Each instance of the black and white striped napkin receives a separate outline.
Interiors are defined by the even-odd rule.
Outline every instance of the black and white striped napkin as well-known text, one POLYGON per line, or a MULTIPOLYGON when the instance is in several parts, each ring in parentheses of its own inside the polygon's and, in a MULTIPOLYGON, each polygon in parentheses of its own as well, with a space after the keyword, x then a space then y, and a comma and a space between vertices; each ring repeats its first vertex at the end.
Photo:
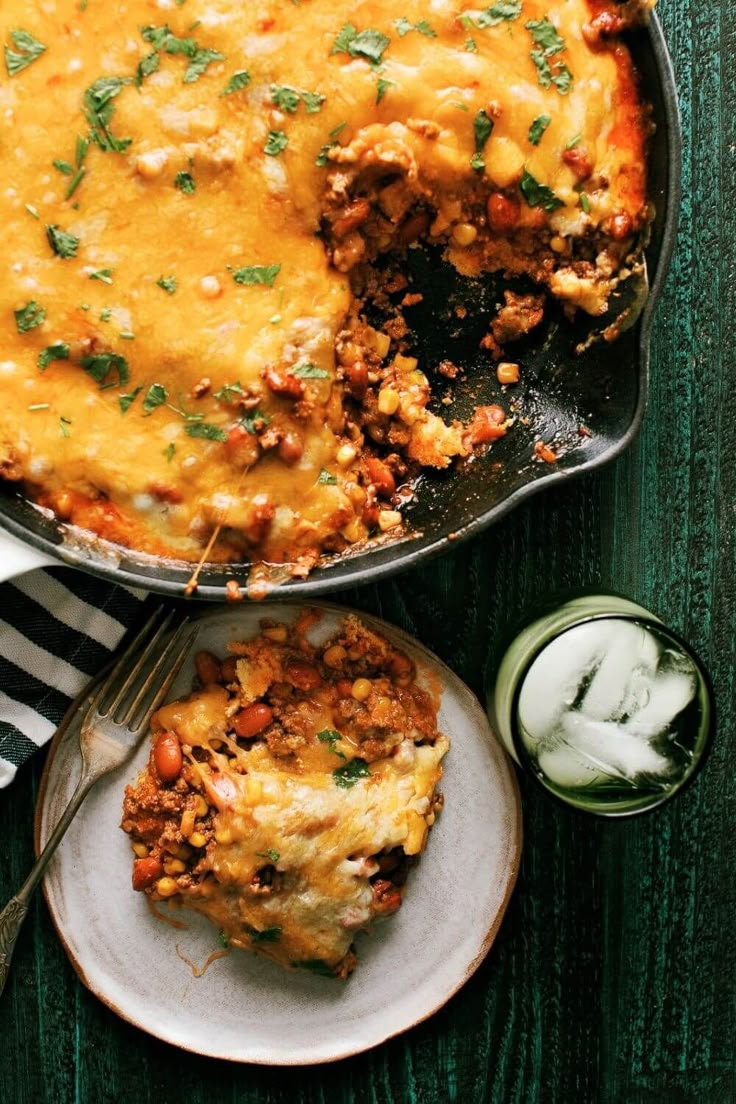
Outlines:
POLYGON ((105 663, 130 625, 140 618, 145 592, 111 585, 73 569, 61 567, 30 572, 0 586, 0 789, 11 782, 18 767, 51 738, 71 702, 105 663))

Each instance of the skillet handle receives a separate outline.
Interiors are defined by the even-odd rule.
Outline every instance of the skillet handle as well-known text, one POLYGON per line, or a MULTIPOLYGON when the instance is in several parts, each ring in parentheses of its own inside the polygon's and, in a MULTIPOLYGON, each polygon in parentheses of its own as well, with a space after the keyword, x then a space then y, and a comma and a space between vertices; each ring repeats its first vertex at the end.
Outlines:
POLYGON ((22 543, 0 528, 0 582, 4 581, 39 567, 58 565, 59 561, 22 543))

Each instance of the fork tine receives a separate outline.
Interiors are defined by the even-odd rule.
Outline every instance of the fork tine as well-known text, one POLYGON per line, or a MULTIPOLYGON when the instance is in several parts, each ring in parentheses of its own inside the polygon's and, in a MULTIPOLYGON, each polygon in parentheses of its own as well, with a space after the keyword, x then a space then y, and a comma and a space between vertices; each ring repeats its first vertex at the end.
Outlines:
POLYGON ((183 663, 190 650, 196 635, 196 630, 191 630, 182 644, 181 640, 186 625, 184 621, 174 634, 138 695, 134 704, 128 712, 131 731, 138 735, 147 727, 152 715, 163 702, 183 663), (134 719, 133 710, 144 697, 148 689, 155 684, 168 664, 168 668, 152 699, 134 719))
POLYGON ((112 701, 104 711, 100 710, 101 715, 115 719, 116 713, 135 684, 151 655, 170 626, 175 614, 170 610, 155 629, 143 648, 132 667, 126 668, 127 664, 134 658, 136 646, 140 647, 146 639, 147 633, 155 624, 153 617, 149 623, 135 639, 131 648, 127 650, 117 666, 125 676, 112 701))
POLYGON ((164 612, 164 605, 158 605, 149 618, 141 627, 125 649, 117 659, 105 678, 99 686, 90 700, 88 708, 84 718, 84 725, 89 724, 98 712, 102 713, 106 697, 115 686, 119 677, 127 672, 127 665, 133 655, 141 646, 156 623, 164 612))
POLYGON ((118 711, 120 715, 113 718, 119 723, 129 725, 139 707, 160 674, 165 671, 169 662, 169 657, 179 641, 184 630, 189 622, 189 617, 185 616, 182 620, 158 655, 153 658, 153 664, 149 671, 144 668, 143 663, 152 656, 151 650, 147 649, 148 655, 143 655, 140 667, 140 672, 145 672, 142 683, 134 691, 135 683, 131 684, 127 700, 123 700, 118 711))

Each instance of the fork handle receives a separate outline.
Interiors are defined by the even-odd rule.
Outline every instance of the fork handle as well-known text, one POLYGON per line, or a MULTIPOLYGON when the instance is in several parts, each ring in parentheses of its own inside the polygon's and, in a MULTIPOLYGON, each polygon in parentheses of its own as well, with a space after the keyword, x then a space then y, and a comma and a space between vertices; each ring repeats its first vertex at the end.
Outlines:
POLYGON ((0 993, 2 993, 8 977, 12 956, 17 938, 28 911, 28 902, 20 899, 16 896, 11 899, 0 914, 0 993))

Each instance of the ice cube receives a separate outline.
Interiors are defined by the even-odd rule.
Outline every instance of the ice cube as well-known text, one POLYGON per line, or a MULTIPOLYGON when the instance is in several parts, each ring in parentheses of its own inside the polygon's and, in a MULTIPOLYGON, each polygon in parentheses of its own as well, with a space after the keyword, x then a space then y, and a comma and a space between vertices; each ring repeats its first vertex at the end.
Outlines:
MULTIPOLYGON (((608 625, 606 652, 590 684, 581 707, 586 716, 602 720, 612 720, 626 712, 626 702, 633 693, 643 693, 647 681, 653 680, 660 650, 656 642, 648 631, 633 623, 624 621, 611 621, 608 625)), ((593 628, 595 623, 587 627, 593 628)))

